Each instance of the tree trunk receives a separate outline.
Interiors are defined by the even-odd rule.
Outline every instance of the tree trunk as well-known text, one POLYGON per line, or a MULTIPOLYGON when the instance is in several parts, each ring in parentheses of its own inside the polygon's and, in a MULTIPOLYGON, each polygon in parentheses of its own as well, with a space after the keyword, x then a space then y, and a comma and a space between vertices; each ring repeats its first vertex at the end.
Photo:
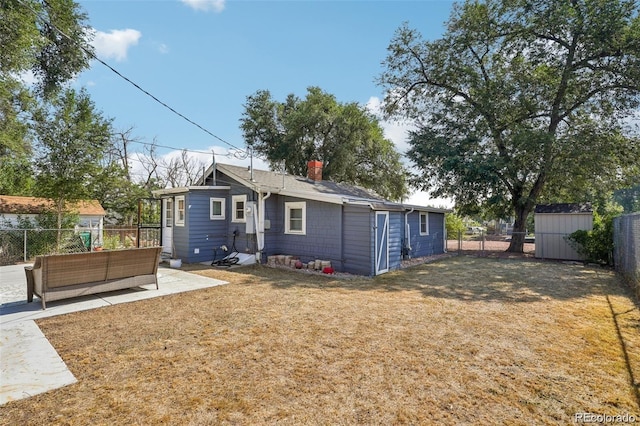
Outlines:
POLYGON ((524 243, 526 235, 526 220, 531 209, 524 206, 515 206, 515 220, 510 244, 506 252, 519 253, 523 253, 524 249, 524 243))

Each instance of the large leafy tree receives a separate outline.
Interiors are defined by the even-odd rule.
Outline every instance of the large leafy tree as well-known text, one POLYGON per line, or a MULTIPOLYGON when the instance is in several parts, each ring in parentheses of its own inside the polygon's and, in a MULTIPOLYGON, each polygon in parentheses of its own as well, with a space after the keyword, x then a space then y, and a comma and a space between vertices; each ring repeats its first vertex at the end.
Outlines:
POLYGON ((0 190, 5 193, 15 193, 26 194, 30 192, 30 180, 16 180, 23 170, 28 170, 33 140, 29 123, 38 103, 56 95, 63 86, 89 65, 91 48, 89 44, 87 18, 78 4, 71 0, 0 0, 0 169, 3 176, 0 180, 0 190))
MULTIPOLYGON (((637 108, 640 85, 640 22, 635 0, 573 0, 569 1, 485 0, 455 5, 444 35, 436 41, 427 41, 415 30, 403 24, 392 39, 379 81, 388 91, 385 101, 386 114, 414 119, 418 129, 410 134, 410 156, 421 172, 419 177, 423 187, 436 195, 453 196, 462 212, 480 206, 515 218, 514 231, 524 231, 527 217, 545 191, 582 187, 587 182, 597 181, 609 187, 633 168, 639 157, 638 143, 625 128, 625 120, 637 108)), ((522 251, 523 234, 515 234, 508 251, 522 251)))
POLYGON ((59 227, 68 203, 91 198, 95 195, 93 182, 101 180, 101 174, 109 172, 109 168, 104 168, 102 162, 110 145, 111 129, 111 121, 103 118, 85 91, 77 92, 68 88, 35 114, 35 131, 37 138, 36 154, 34 163, 36 183, 34 190, 36 195, 54 200, 59 220, 59 227))
POLYGON ((0 192, 26 194, 31 193, 31 179, 21 180, 28 175, 33 140, 30 125, 31 117, 39 102, 55 96, 64 85, 89 65, 91 48, 89 44, 87 18, 77 3, 71 0, 0 0, 0 176, 0 192))
POLYGON ((68 81, 75 77, 79 72, 88 67, 92 49, 89 43, 87 17, 78 4, 72 0, 0 0, 0 64, 0 72, 3 82, 15 82, 21 72, 31 71, 35 78, 35 86, 38 92, 46 96, 54 94, 68 81))
POLYGON ((356 103, 341 104, 331 95, 316 87, 309 87, 305 100, 290 94, 284 102, 273 101, 269 91, 262 90, 248 97, 241 122, 241 126, 246 143, 259 154, 264 155, 272 167, 283 167, 290 174, 305 175, 308 160, 323 160, 323 179, 357 185, 374 190, 380 195, 393 200, 400 199, 407 194, 406 173, 392 142, 386 139, 376 118, 356 103))

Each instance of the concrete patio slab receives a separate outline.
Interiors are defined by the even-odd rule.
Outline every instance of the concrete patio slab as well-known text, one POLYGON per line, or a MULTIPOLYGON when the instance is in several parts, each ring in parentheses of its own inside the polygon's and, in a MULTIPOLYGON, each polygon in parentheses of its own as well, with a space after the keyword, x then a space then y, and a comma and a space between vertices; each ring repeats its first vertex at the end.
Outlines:
POLYGON ((0 405, 18 399, 25 398, 74 383, 76 380, 33 320, 37 319, 102 307, 163 296, 221 285, 227 282, 197 275, 161 266, 158 271, 159 290, 152 285, 58 301, 48 302, 46 311, 42 309, 40 299, 36 296, 31 304, 26 302, 26 277, 23 270, 25 265, 0 266, 0 405))
POLYGON ((24 321, 7 326, 3 326, 0 341, 0 354, 2 358, 0 362, 0 405, 11 401, 25 398, 75 383, 76 379, 44 335, 34 321, 24 321))

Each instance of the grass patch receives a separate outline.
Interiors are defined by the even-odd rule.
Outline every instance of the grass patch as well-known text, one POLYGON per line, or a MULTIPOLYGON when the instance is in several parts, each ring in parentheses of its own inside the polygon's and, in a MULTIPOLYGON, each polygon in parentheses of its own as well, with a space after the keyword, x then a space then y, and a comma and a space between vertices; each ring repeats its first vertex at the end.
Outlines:
POLYGON ((464 257, 455 257, 369 279, 336 279, 256 266, 229 271, 189 265, 191 272, 230 281, 230 285, 44 319, 37 322, 79 381, 74 385, 2 406, 2 424, 38 424, 51 421, 63 424, 386 424, 452 423, 567 424, 578 411, 613 415, 629 413, 640 418, 632 373, 640 364, 640 315, 628 292, 610 271, 566 264, 464 257))

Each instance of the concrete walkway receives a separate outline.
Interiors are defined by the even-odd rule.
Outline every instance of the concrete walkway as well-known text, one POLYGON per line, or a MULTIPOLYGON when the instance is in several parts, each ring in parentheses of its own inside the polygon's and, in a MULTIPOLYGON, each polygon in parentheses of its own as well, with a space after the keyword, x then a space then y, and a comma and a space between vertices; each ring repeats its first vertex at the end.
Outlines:
POLYGON ((34 320, 47 317, 112 305, 216 286, 226 282, 160 266, 158 272, 159 290, 153 285, 142 286, 137 288, 81 297, 72 299, 48 302, 46 310, 42 310, 40 300, 36 295, 32 303, 26 303, 26 280, 23 265, 0 266, 0 406, 10 401, 25 398, 74 383, 76 379, 40 330, 34 320))

